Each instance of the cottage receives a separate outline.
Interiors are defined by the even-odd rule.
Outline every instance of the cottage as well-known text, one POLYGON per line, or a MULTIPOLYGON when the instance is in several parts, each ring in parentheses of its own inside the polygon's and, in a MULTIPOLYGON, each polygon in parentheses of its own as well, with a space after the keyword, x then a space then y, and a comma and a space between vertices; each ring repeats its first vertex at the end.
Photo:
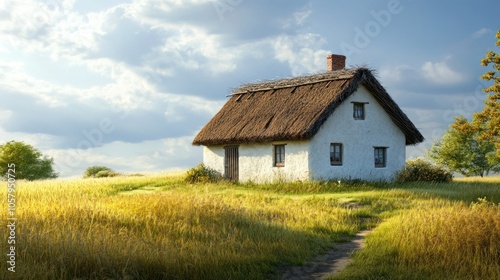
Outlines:
POLYGON ((286 79, 243 85, 232 92, 228 101, 222 108, 202 129, 194 139, 193 145, 204 145, 203 155, 205 164, 232 180, 260 182, 339 179, 390 180, 395 172, 403 168, 405 164, 406 145, 414 145, 424 141, 423 136, 376 79, 371 70, 362 67, 349 69, 345 69, 345 56, 330 54, 327 58, 327 71, 323 73, 286 79))

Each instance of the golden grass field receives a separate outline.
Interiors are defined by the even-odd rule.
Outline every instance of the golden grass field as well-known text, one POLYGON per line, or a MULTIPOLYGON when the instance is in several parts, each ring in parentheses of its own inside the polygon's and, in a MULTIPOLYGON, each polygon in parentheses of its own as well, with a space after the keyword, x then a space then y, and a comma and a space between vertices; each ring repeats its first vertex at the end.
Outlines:
MULTIPOLYGON (((415 183, 408 184, 315 182, 282 183, 265 185, 221 183, 217 184, 187 184, 182 179, 182 174, 156 174, 144 176, 126 176, 102 179, 71 179, 16 183, 16 272, 9 272, 6 260, 1 263, 0 279, 262 279, 277 278, 276 268, 280 266, 298 265, 331 248, 334 242, 345 241, 362 229, 377 227, 367 240, 367 247, 354 256, 355 261, 334 279, 500 279, 500 178, 475 180, 461 179, 449 184, 415 183)), ((2 230, 0 235, 4 245, 4 257, 8 252, 8 230, 2 230)), ((7 211, 0 211, 0 219, 7 221, 7 211)), ((7 197, 7 187, 0 189, 0 196, 7 197)))

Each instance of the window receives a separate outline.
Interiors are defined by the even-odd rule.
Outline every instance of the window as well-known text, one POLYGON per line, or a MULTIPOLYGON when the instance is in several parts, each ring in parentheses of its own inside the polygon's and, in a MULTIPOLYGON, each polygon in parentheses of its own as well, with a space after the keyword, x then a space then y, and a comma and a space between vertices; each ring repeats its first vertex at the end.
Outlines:
POLYGON ((332 166, 337 166, 342 165, 342 144, 340 143, 331 143, 330 148, 330 162, 332 166))
POLYGON ((375 147, 374 150, 374 159, 375 167, 377 168, 381 168, 386 167, 386 152, 387 148, 385 147, 375 147))
POLYGON ((357 102, 353 103, 353 116, 355 120, 364 120, 365 118, 365 103, 360 103, 357 102))
POLYGON ((277 167, 284 167, 285 165, 285 145, 275 145, 274 148, 274 166, 277 167))

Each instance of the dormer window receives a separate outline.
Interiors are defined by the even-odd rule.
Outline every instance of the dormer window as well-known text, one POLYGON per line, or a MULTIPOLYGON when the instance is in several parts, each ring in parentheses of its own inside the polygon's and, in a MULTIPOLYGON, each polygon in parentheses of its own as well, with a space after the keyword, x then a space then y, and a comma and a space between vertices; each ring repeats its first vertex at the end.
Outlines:
POLYGON ((353 102, 353 118, 356 120, 364 120, 365 118, 365 105, 366 103, 357 102, 353 102))

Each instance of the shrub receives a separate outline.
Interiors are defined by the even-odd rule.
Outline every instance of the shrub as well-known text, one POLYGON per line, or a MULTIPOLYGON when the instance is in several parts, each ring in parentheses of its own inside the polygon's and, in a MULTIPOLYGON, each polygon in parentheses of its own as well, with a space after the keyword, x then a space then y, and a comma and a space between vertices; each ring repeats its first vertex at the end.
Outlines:
POLYGON ((453 177, 452 173, 440 166, 431 163, 425 160, 421 159, 415 159, 413 160, 408 160, 404 169, 396 173, 395 179, 397 183, 410 182, 414 181, 441 182, 448 182, 452 181, 453 177))
POLYGON ((185 181, 191 183, 200 183, 217 182, 221 180, 222 180, 222 175, 217 171, 206 166, 202 163, 197 166, 188 170, 185 177, 185 181))
POLYGON ((102 170, 97 173, 96 173, 94 177, 97 178, 111 177, 115 177, 119 175, 121 175, 120 174, 112 170, 102 170))
POLYGON ((83 175, 84 178, 94 178, 113 177, 119 175, 109 167, 101 166, 92 166, 87 168, 83 175))

